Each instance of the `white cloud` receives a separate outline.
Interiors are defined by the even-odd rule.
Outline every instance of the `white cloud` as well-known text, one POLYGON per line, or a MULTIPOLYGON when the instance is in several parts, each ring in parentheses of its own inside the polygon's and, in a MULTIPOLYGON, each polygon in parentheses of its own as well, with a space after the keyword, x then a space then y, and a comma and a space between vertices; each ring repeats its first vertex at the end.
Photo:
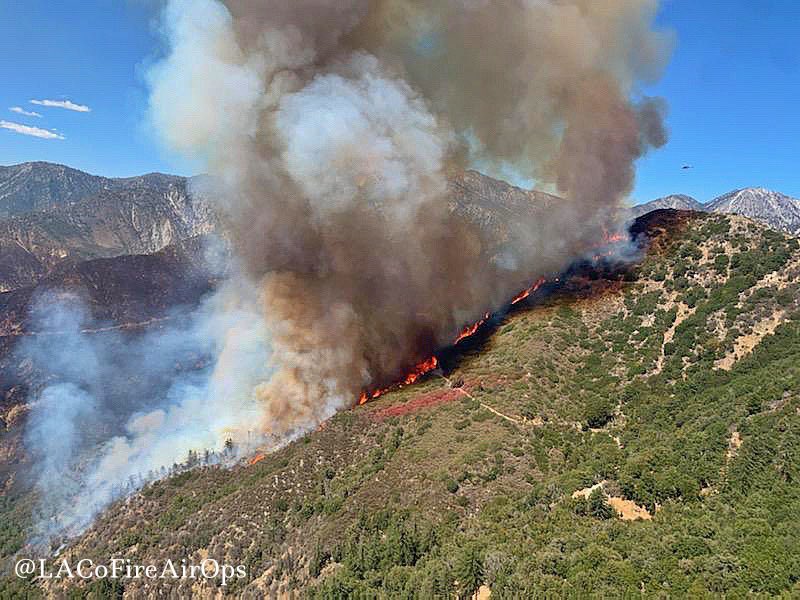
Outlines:
POLYGON ((33 111, 28 111, 19 106, 9 107, 9 110, 15 113, 31 117, 43 117, 40 113, 33 111))
POLYGON ((0 120, 0 127, 9 130, 25 135, 46 139, 57 139, 61 140, 65 139, 64 136, 49 130, 8 121, 0 120))
POLYGON ((51 99, 38 100, 34 99, 29 101, 33 104, 48 107, 62 108, 65 109, 78 112, 89 112, 92 110, 88 106, 76 104, 68 100, 49 100, 51 99))

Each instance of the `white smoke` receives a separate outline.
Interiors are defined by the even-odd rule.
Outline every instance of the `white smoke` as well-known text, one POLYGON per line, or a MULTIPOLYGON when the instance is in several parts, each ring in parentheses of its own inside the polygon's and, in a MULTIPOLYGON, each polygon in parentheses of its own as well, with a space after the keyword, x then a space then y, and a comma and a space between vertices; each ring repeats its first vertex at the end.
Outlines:
POLYGON ((651 146, 665 142, 659 103, 630 101, 638 82, 656 74, 666 42, 649 29, 658 0, 516 0, 508 3, 477 0, 169 0, 163 18, 168 54, 150 73, 152 122, 172 150, 203 160, 214 179, 211 188, 241 269, 179 328, 155 332, 138 341, 116 339, 113 346, 76 332, 67 337, 76 350, 70 357, 50 348, 31 347, 56 363, 89 361, 90 367, 58 371, 58 384, 44 390, 32 418, 29 442, 61 454, 56 464, 41 462, 43 495, 52 473, 68 463, 80 481, 70 506, 62 510, 61 526, 79 530, 133 478, 132 487, 194 451, 220 449, 228 437, 242 444, 253 428, 277 445, 354 402, 361 391, 393 382, 412 365, 453 340, 463 326, 498 308, 542 274, 558 271, 599 243, 633 181, 635 160, 651 146), (448 176, 475 164, 557 188, 570 202, 548 208, 546 221, 532 226, 521 247, 506 246, 498 260, 490 260, 487 241, 477 227, 448 211, 448 176), (166 392, 135 407, 108 406, 104 387, 117 376, 119 348, 134 361, 155 352, 166 365, 191 348, 212 357, 209 369, 176 376, 163 365, 143 360, 141 371, 171 380, 166 392), (95 419, 109 426, 93 437, 75 423, 95 419), (46 437, 64 426, 61 447, 49 447, 46 437), (56 398, 65 398, 63 411, 47 411, 56 398))
POLYGON ((334 212, 340 211, 359 201, 371 202, 393 212, 393 217, 412 216, 417 207, 444 193, 445 185, 442 173, 447 137, 421 99, 403 81, 387 79, 381 71, 377 60, 370 55, 358 54, 340 68, 342 74, 332 73, 318 76, 303 89, 282 98, 275 119, 282 148, 281 158, 289 175, 299 186, 323 222, 334 212))
POLYGON ((34 309, 36 327, 40 335, 31 337, 18 350, 19 354, 54 375, 56 382, 44 388, 32 406, 25 442, 33 455, 40 498, 39 520, 35 537, 46 537, 63 532, 76 533, 91 523, 96 513, 120 496, 184 463, 192 452, 201 457, 206 450, 221 453, 229 438, 245 451, 244 444, 268 443, 254 427, 263 414, 252 393, 258 383, 269 376, 269 335, 257 307, 257 291, 225 285, 191 312, 177 310, 172 319, 181 324, 131 338, 109 332, 91 333, 103 325, 94 323, 77 297, 42 295, 34 309), (161 378, 168 382, 162 396, 140 398, 135 386, 161 378), (176 363, 202 355, 212 358, 208 368, 176 374, 176 363), (111 391, 110 386, 127 385, 130 389, 111 391))

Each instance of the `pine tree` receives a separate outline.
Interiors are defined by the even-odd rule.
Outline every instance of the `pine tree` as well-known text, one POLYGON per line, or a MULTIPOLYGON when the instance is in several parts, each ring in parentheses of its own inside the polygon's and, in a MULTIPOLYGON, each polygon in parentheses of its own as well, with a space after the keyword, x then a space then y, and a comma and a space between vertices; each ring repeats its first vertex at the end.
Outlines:
POLYGON ((591 516, 601 519, 611 519, 614 515, 614 509, 606 502, 605 495, 602 489, 598 488, 591 493, 588 500, 588 511, 591 516))
POLYGON ((461 598, 468 598, 472 596, 482 584, 484 579, 483 564, 483 558, 478 546, 473 543, 464 549, 457 562, 456 567, 456 576, 458 581, 461 598))

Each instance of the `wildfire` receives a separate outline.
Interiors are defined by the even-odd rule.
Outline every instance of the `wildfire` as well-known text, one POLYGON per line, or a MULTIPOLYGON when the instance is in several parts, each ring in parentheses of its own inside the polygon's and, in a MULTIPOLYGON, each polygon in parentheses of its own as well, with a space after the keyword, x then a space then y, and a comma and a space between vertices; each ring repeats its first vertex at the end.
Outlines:
MULTIPOLYGON (((423 376, 437 368, 439 363, 435 355, 417 364, 401 382, 393 385, 371 391, 362 391, 358 403, 362 405, 371 400, 379 397, 391 390, 413 384, 423 376)), ((471 325, 466 327, 462 331, 454 340, 453 345, 457 344, 463 340, 473 336, 491 317, 491 313, 486 313, 483 318, 471 325)), ((518 304, 529 297, 541 288, 547 282, 547 278, 541 277, 532 285, 519 293, 510 301, 512 306, 518 304)), ((628 238, 621 233, 610 234, 607 230, 603 232, 603 240, 606 245, 611 245, 623 242, 628 238)), ((612 255, 612 250, 594 256, 595 263, 603 257, 612 255)), ((553 280, 558 283, 559 278, 553 280)))
POLYGON ((542 277, 533 284, 533 285, 519 293, 512 301, 511 304, 515 305, 527 298, 532 294, 538 290, 546 281, 546 279, 542 277))
POLYGON ((619 232, 611 234, 604 228, 603 235, 603 239, 604 243, 608 245, 622 242, 627 239, 624 234, 619 232))
POLYGON ((265 455, 260 453, 251 458, 248 462, 248 466, 252 466, 265 459, 265 455))
MULTIPOLYGON (((419 380, 422 376, 436 369, 440 365, 435 355, 430 358, 417 364, 400 383, 371 391, 362 391, 359 400, 359 405, 362 405, 373 399, 376 399, 391 390, 412 384, 419 380)), ((490 319, 491 314, 487 312, 480 320, 464 329, 454 340, 453 346, 461 341, 474 335, 480 328, 484 324, 490 319)), ((517 304, 538 290, 547 280, 542 277, 531 286, 518 294, 510 303, 513 305, 517 304)))
POLYGON ((475 334, 480 327, 489 320, 491 315, 487 312, 484 317, 472 325, 465 328, 458 336, 454 341, 454 345, 459 343, 462 340, 470 337, 475 334))
POLYGON ((414 383, 424 375, 437 368, 439 364, 439 362, 435 355, 417 364, 409 373, 401 383, 375 390, 371 392, 363 391, 359 399, 359 404, 362 405, 372 399, 376 399, 385 393, 393 389, 406 386, 414 383))

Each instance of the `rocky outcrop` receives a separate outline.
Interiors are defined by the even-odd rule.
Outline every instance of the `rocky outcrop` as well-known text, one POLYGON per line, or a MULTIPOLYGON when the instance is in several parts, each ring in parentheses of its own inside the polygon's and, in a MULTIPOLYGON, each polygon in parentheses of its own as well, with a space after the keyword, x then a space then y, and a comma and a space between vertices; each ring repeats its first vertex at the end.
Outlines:
POLYGON ((704 206, 698 201, 690 196, 679 194, 673 194, 631 208, 630 212, 633 217, 638 217, 655 210, 664 209, 689 210, 702 211, 704 206))
POLYGON ((183 178, 154 175, 130 180, 114 189, 104 189, 79 201, 14 216, 0 221, 0 291, 8 291, 33 284, 60 264, 125 255, 154 253, 173 243, 212 232, 216 227, 217 221, 210 203, 189 193, 187 180, 183 178))

